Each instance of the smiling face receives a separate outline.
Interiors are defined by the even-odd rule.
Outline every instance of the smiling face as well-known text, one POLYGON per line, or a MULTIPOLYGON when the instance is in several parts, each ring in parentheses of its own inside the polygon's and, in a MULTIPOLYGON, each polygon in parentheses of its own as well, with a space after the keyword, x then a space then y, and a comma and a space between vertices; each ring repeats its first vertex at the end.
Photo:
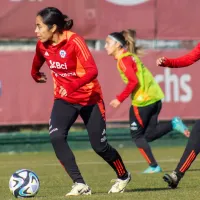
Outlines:
POLYGON ((109 37, 106 38, 105 47, 104 47, 106 50, 108 55, 115 56, 119 50, 121 46, 122 45, 118 42, 114 40, 109 37))
POLYGON ((41 42, 45 42, 52 39, 53 37, 54 31, 53 28, 54 30, 53 26, 50 30, 49 28, 45 23, 44 25, 43 21, 42 17, 38 15, 36 18, 36 25, 35 32, 37 36, 37 37, 41 42))

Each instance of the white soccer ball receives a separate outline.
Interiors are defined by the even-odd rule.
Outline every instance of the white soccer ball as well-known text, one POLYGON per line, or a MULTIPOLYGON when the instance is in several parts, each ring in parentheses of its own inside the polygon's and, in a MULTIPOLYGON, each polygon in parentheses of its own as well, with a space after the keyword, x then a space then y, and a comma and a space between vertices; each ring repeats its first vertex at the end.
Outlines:
POLYGON ((40 185, 39 179, 38 177, 33 171, 25 169, 23 169, 16 171, 11 177, 9 183, 9 188, 11 192, 16 198, 21 197, 25 198, 28 197, 34 197, 37 193, 39 189, 40 185))

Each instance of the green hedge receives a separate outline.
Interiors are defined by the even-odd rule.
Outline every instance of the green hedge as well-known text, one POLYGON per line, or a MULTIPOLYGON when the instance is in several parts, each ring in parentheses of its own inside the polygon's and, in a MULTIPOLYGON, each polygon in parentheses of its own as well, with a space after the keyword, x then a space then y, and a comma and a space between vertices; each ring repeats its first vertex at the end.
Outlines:
MULTIPOLYGON (((26 133, 14 132, 12 133, 4 133, 0 134, 0 152, 13 152, 36 151, 47 151, 52 150, 52 146, 51 146, 48 132, 28 132, 26 133)), ((130 130, 126 128, 122 129, 116 128, 114 129, 107 129, 107 136, 108 140, 113 146, 121 148, 126 147, 136 147, 132 141, 129 131, 130 130)), ((91 147, 89 140, 88 135, 86 131, 79 131, 77 132, 70 132, 68 136, 68 140, 70 145, 73 149, 90 149, 91 147)), ((186 145, 187 139, 182 134, 175 132, 170 132, 170 133, 150 144, 154 146, 186 145)))

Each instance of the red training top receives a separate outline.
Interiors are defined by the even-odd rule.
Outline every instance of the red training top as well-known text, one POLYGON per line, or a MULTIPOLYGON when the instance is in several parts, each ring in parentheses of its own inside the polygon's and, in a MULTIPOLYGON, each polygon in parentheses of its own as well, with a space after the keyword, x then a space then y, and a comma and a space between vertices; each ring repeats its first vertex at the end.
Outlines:
POLYGON ((161 65, 169 67, 174 68, 186 67, 194 63, 200 59, 200 42, 192 51, 185 55, 181 57, 174 59, 164 58, 166 59, 164 63, 161 65))
POLYGON ((43 43, 38 41, 36 48, 36 53, 33 60, 32 69, 31 74, 36 83, 40 77, 39 71, 45 61, 51 70, 54 83, 54 95, 55 99, 61 99, 65 100, 70 103, 84 105, 88 105, 95 104, 103 99, 100 85, 97 79, 98 71, 96 65, 92 56, 87 46, 84 41, 80 36, 75 33, 69 31, 65 31, 67 39, 54 46, 48 43, 49 42, 43 43), (61 97, 59 91, 61 86, 65 88, 67 92, 67 96, 61 97))
POLYGON ((128 56, 124 57, 120 60, 119 65, 120 69, 124 72, 125 75, 128 80, 128 82, 125 88, 121 93, 122 94, 117 95, 117 99, 121 102, 122 102, 133 92, 136 87, 138 83, 138 80, 136 75, 137 71, 137 67, 136 63, 133 59, 132 56, 128 56))

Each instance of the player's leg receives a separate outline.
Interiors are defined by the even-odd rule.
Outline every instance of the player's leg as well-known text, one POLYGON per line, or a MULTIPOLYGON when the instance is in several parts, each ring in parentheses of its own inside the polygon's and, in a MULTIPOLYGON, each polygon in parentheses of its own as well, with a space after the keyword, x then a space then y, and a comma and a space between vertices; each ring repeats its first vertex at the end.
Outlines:
POLYGON ((191 165, 196 158, 200 151, 200 120, 197 120, 191 132, 191 134, 188 140, 188 142, 185 149, 183 154, 175 170, 170 174, 165 174, 163 178, 168 184, 170 188, 175 188, 177 187, 179 182, 191 165))
POLYGON ((86 126, 88 132, 91 145, 95 152, 100 156, 113 168, 117 175, 117 179, 115 183, 109 192, 110 193, 122 193, 125 189, 126 186, 131 179, 131 175, 127 171, 125 167, 121 157, 117 151, 107 142, 106 133, 105 111, 104 106, 102 101, 98 104, 90 106, 86 106, 81 109, 80 114, 86 126))
POLYGON ((151 117, 147 128, 145 132, 145 136, 148 142, 151 142, 163 136, 173 130, 177 131, 183 134, 186 134, 186 132, 188 129, 187 127, 179 117, 174 117, 171 121, 162 123, 158 123, 158 117, 160 112, 162 108, 162 103, 163 102, 159 101, 155 103, 154 109, 151 117))
POLYGON ((145 131, 145 137, 148 142, 151 142, 163 136, 173 130, 172 122, 171 121, 164 123, 158 123, 158 117, 162 107, 162 103, 163 102, 159 101, 154 104, 154 107, 152 111, 152 115, 151 116, 147 127, 145 131))
POLYGON ((74 123, 78 116, 78 110, 75 108, 70 104, 62 100, 55 100, 52 111, 49 126, 50 139, 56 155, 58 159, 65 169, 69 176, 70 176, 74 183, 73 187, 70 193, 66 194, 68 196, 72 195, 91 194, 91 190, 89 188, 85 183, 83 178, 76 163, 74 155, 71 150, 67 142, 66 141, 68 133, 69 130, 72 124, 74 123))
POLYGON ((150 146, 147 141, 145 137, 145 133, 146 129, 148 126, 149 120, 151 117, 154 106, 154 104, 151 105, 143 107, 139 107, 131 106, 130 109, 129 115, 131 134, 132 138, 140 152, 147 162, 148 162, 149 166, 143 173, 151 173, 160 172, 160 169, 154 157, 150 146), (154 171, 152 170, 153 168, 154 170, 154 171))

